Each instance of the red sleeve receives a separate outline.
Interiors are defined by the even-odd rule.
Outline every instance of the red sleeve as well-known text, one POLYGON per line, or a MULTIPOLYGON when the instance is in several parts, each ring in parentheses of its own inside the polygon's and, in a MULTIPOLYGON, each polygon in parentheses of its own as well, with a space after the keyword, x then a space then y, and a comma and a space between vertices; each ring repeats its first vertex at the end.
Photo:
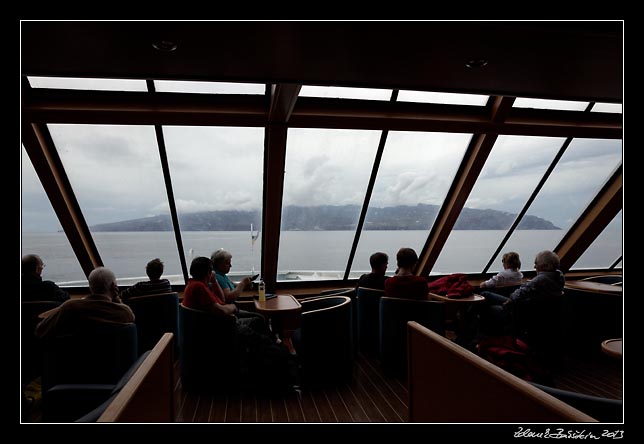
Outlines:
POLYGON ((224 304, 220 301, 217 298, 203 282, 191 281, 186 287, 184 293, 183 305, 198 310, 206 310, 213 304, 224 304))

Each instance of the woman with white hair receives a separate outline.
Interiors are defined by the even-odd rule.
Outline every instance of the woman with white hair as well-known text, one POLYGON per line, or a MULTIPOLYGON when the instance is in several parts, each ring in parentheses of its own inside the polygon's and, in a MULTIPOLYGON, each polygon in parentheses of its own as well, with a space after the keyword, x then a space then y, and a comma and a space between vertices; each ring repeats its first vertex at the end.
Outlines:
POLYGON ((236 284, 227 276, 232 266, 232 254, 224 249, 221 249, 214 252, 211 256, 211 260, 216 274, 216 278, 224 293, 226 303, 231 303, 237 300, 241 295, 244 290, 251 287, 251 277, 244 277, 241 281, 236 284))

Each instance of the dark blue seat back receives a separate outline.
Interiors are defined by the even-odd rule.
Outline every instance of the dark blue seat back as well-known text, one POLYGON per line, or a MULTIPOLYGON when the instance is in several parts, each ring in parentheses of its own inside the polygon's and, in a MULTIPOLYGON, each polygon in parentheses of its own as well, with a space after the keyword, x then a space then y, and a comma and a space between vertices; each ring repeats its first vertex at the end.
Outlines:
POLYGON ((441 335, 445 336, 445 303, 440 301, 416 300, 386 297, 381 297, 380 302, 379 320, 380 324, 380 356, 382 368, 385 373, 406 377, 407 369, 407 321, 415 321, 441 335))
POLYGON ((21 353, 23 384, 27 384, 31 380, 40 375, 42 371, 42 352, 40 342, 35 336, 35 329, 37 325, 41 320, 38 316, 44 312, 59 306, 62 302, 52 301, 26 301, 21 303, 21 353))
POLYGON ((319 296, 346 296, 351 298, 352 306, 352 322, 353 340, 353 344, 354 356, 357 356, 358 350, 358 320, 357 297, 357 291, 355 287, 349 288, 343 288, 331 290, 323 291, 320 292, 319 296))
POLYGON ((356 294, 357 304, 358 342, 360 351, 368 355, 377 356, 379 349, 379 327, 380 323, 379 318, 380 302, 380 298, 384 296, 384 290, 374 289, 359 287, 356 294))
POLYGON ((138 355, 136 324, 119 325, 104 323, 97 324, 80 334, 59 336, 46 339, 42 341, 43 349, 43 364, 42 387, 43 393, 55 385, 64 384, 115 384, 137 359, 138 355))
POLYGON ((352 377, 354 358, 352 318, 352 302, 349 296, 325 296, 300 302, 302 307, 300 331, 296 333, 296 346, 300 357, 302 381, 306 386, 332 384, 349 381, 352 377))
POLYGON ((236 318, 229 316, 224 316, 185 307, 181 304, 179 308, 179 335, 181 346, 180 360, 182 388, 188 391, 222 392, 237 386, 240 374, 240 361, 236 323, 236 318))
POLYGON ((562 364, 563 354, 562 342, 563 336, 562 324, 563 304, 563 295, 544 298, 537 298, 526 300, 517 300, 512 305, 512 324, 513 336, 520 339, 526 343, 545 367, 551 369, 557 368, 562 364))
MULTIPOLYGON (((157 343, 164 333, 171 332, 177 338, 178 328, 178 311, 179 299, 177 293, 167 293, 163 294, 159 294, 134 297, 124 301, 132 310, 135 316, 135 322, 137 326, 139 355, 152 349, 157 343)), ((178 340, 176 343, 178 348, 178 340)))

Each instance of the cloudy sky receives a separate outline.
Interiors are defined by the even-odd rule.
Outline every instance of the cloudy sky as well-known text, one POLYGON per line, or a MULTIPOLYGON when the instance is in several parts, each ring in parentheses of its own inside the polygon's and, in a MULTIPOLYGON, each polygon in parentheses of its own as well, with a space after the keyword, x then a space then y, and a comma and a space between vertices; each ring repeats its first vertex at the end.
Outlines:
MULTIPOLYGON (((168 206, 153 126, 73 125, 49 125, 52 136, 87 221, 91 225, 167 213, 168 206)), ((163 127, 177 208, 182 212, 224 209, 261 209, 264 128, 194 127, 163 127)), ((380 131, 308 129, 292 129, 288 132, 284 205, 327 205, 362 204, 380 137, 380 131)), ((390 132, 387 141, 371 202, 371 206, 441 204, 471 138, 469 134, 390 132)), ((465 206, 518 212, 529 196, 563 142, 561 138, 500 136, 465 206)), ((622 141, 577 139, 573 141, 528 214, 544 217, 562 228, 569 226, 622 159, 622 141)), ((22 153, 22 228, 24 232, 53 232, 61 228, 23 148, 22 153)), ((401 92, 401 100, 425 100, 454 102, 454 95, 401 92)), ((342 87, 330 93, 322 88, 304 87, 301 95, 342 96, 342 87)), ((165 81, 177 84, 175 90, 199 91, 204 85, 165 81)), ((388 94, 358 91, 365 98, 388 101, 388 94)), ((484 104, 486 97, 465 96, 471 103, 484 104)), ((264 85, 258 85, 252 93, 262 93, 264 85)), ((31 85, 48 86, 33 78, 31 85)), ((171 85, 160 85, 158 89, 173 90, 171 85)), ((519 106, 536 106, 534 101, 519 106)))

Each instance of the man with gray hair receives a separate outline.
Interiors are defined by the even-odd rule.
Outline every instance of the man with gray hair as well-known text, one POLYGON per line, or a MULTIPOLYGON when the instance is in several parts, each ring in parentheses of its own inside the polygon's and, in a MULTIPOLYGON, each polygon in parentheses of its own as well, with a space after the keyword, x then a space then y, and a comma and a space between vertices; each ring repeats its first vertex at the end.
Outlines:
POLYGON ((90 329, 97 324, 126 324, 134 322, 134 315, 131 309, 121 301, 115 275, 112 271, 104 267, 98 267, 89 274, 88 281, 91 294, 81 299, 74 299, 67 301, 50 313, 48 317, 41 321, 36 328, 36 337, 43 337, 82 333, 90 329))
POLYGON ((480 293, 485 296, 488 304, 496 305, 501 304, 504 306, 519 301, 540 298, 560 297, 563 290, 565 282, 564 274, 559 270, 560 263, 559 258, 553 251, 545 250, 538 253, 535 258, 534 267, 538 274, 531 280, 522 285, 511 294, 509 298, 487 291, 480 293))
POLYGON ((512 320, 511 315, 512 303, 536 301, 548 303, 561 298, 565 282, 564 274, 559 270, 560 262, 559 258, 553 251, 545 250, 536 254, 534 264, 537 274, 534 278, 523 284, 508 297, 489 291, 484 291, 480 294, 486 298, 486 304, 478 310, 483 322, 487 325, 494 325, 498 327, 509 326, 512 320))

